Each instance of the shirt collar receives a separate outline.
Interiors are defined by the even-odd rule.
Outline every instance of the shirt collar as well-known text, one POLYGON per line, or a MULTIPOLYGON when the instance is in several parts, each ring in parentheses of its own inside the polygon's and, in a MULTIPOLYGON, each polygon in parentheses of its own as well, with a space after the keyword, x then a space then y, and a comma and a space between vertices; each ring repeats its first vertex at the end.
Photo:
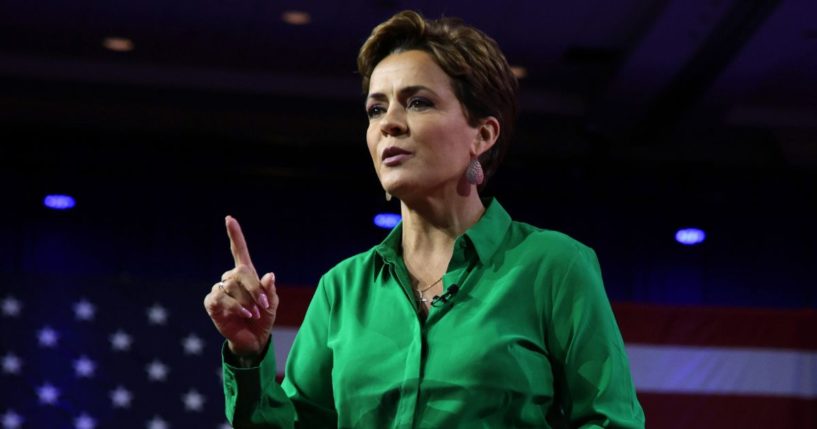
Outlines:
POLYGON ((464 235, 468 237, 472 243, 476 251, 481 263, 485 263, 494 255, 504 239, 507 231, 511 224, 511 217, 494 197, 488 203, 485 212, 478 222, 466 231, 464 235))
POLYGON ((402 219, 380 244, 375 247, 376 253, 381 257, 377 259, 382 263, 392 264, 399 258, 401 242, 402 242, 402 219))
MULTIPOLYGON (((481 263, 486 263, 494 254, 501 244, 512 221, 510 216, 495 198, 491 198, 486 207, 486 211, 477 223, 467 230, 464 234, 472 244, 481 263)), ((384 263, 393 263, 399 258, 402 239, 402 220, 392 230, 383 241, 374 248, 384 263)))

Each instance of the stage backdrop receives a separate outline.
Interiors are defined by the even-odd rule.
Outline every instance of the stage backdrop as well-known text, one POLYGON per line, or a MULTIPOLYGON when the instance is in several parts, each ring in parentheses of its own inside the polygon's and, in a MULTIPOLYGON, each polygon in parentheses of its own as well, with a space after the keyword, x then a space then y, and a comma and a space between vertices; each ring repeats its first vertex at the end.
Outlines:
MULTIPOLYGON (((29 276, 10 280, 12 287, 4 292, 2 300, 2 366, 0 406, 3 428, 64 428, 91 429, 108 427, 161 429, 190 427, 219 429, 228 427, 223 416, 219 350, 222 342, 201 306, 202 285, 161 281, 149 284, 124 278, 114 280, 85 277, 29 276)), ((817 313, 813 310, 777 310, 689 307, 613 303, 630 357, 634 379, 650 428, 672 429, 775 428, 817 428, 817 313)), ((314 289, 280 285, 281 303, 274 337, 280 369, 284 368, 286 356, 314 289)))

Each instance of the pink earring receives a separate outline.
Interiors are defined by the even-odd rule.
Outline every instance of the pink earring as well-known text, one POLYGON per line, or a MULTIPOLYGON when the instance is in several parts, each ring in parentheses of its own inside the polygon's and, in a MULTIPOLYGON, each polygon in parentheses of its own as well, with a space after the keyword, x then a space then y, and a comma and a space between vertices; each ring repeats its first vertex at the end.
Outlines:
POLYGON ((483 169, 479 160, 475 158, 476 159, 472 159, 468 166, 466 173, 466 180, 471 184, 477 185, 481 185, 484 181, 484 174, 483 169))

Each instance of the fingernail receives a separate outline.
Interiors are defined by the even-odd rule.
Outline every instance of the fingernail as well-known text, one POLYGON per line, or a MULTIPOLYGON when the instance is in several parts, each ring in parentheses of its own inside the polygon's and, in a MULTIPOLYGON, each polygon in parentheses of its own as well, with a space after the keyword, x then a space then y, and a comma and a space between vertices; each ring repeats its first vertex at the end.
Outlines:
POLYGON ((262 308, 266 309, 269 308, 269 303, 266 294, 262 293, 260 296, 259 302, 260 302, 262 308))
POLYGON ((257 305, 253 305, 253 310, 254 316, 256 319, 260 319, 261 315, 260 316, 260 311, 257 305))
POLYGON ((247 318, 252 318, 253 316, 252 312, 243 307, 241 309, 242 316, 243 315, 247 318))

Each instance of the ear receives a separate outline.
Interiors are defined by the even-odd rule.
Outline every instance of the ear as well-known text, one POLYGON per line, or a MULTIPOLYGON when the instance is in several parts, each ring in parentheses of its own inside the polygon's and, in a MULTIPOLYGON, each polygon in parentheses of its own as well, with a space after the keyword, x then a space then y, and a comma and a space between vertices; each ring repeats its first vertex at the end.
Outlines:
POLYGON ((472 154, 474 157, 478 157, 490 149, 496 142, 500 133, 500 125, 498 120, 494 116, 489 116, 480 120, 476 128, 477 132, 476 138, 472 147, 472 154))

